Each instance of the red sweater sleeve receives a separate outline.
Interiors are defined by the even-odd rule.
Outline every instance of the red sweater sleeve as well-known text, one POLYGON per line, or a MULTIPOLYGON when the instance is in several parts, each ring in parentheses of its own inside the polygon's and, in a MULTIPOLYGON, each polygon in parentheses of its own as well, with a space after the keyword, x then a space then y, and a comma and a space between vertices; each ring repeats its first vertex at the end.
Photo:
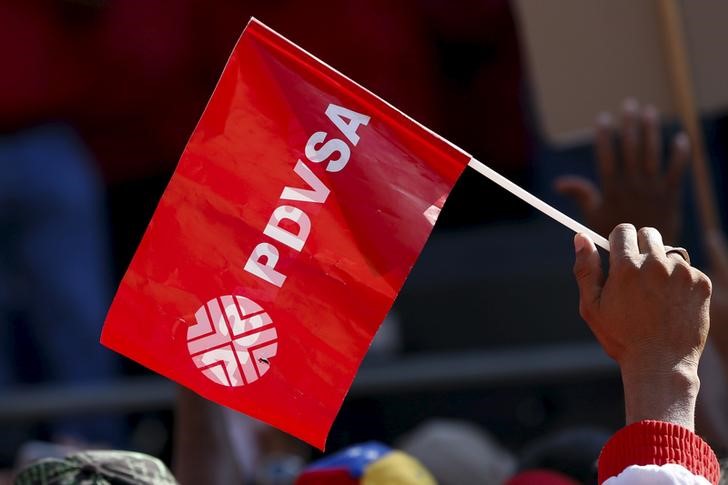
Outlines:
POLYGON ((693 432, 681 426, 666 422, 645 420, 626 426, 613 435, 602 450, 599 459, 598 483, 602 483, 609 478, 618 475, 627 467, 633 465, 661 465, 672 463, 681 465, 695 475, 701 475, 714 484, 718 483, 720 476, 718 460, 709 445, 693 432))

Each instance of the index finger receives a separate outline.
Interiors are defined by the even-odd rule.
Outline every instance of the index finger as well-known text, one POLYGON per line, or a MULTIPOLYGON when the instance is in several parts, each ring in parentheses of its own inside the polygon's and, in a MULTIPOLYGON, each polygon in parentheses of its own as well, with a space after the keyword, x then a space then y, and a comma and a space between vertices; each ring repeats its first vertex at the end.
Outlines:
POLYGON ((626 260, 636 261, 640 254, 636 229, 633 224, 624 223, 616 226, 609 235, 610 249, 610 266, 614 266, 626 260))

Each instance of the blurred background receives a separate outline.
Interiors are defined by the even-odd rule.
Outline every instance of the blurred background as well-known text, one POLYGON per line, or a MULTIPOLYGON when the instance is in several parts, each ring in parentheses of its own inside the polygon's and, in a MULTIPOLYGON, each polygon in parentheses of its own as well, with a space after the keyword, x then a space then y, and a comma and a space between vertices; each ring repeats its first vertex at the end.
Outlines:
MULTIPOLYGON (((553 190, 555 178, 568 174, 597 179, 591 127, 599 111, 608 110, 618 119, 622 101, 632 95, 662 111, 665 145, 679 128, 656 1, 421 0, 0 0, 0 359, 0 468, 9 470, 19 461, 45 453, 48 446, 100 445, 142 451, 171 462, 174 452, 176 387, 97 344, 107 307, 235 42, 251 15, 256 17, 525 188, 581 221, 577 204, 553 190)), ((572 233, 468 169, 453 192, 427 246, 368 355, 327 443, 331 451, 370 439, 399 444, 400 436, 434 417, 463 419, 490 433, 505 451, 519 456, 539 438, 574 429, 591 429, 594 440, 624 423, 618 368, 603 354, 578 314, 576 286, 572 277, 572 233)), ((728 11, 720 2, 697 2, 682 10, 697 104, 719 208, 725 202, 725 161, 728 138, 728 78, 722 56, 728 11)), ((678 240, 701 266, 701 233, 688 177, 683 182, 683 223, 678 240)), ((249 443, 236 459, 251 468, 263 461, 267 444, 249 443)), ((302 445, 275 447, 305 458, 316 455, 302 445)))

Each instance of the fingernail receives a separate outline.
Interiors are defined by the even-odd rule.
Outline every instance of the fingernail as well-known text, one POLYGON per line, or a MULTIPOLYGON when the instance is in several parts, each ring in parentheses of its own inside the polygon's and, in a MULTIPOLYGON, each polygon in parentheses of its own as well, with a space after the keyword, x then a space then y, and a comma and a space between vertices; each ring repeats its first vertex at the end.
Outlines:
POLYGON ((574 243, 575 251, 577 254, 581 252, 585 247, 586 245, 586 241, 583 235, 579 234, 576 234, 574 238, 574 243))

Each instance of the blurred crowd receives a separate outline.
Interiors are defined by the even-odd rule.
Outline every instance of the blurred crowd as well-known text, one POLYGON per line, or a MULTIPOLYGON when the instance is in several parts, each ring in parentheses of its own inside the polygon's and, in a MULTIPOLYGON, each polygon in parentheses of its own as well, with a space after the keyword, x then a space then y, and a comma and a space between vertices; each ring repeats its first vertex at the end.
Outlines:
MULTIPOLYGON (((0 0, 0 162, 0 392, 42 382, 69 385, 112 381, 143 371, 102 348, 97 342, 113 288, 127 266, 166 183, 243 27, 253 15, 322 59, 527 189, 536 189, 538 138, 531 119, 527 85, 512 6, 508 0, 417 1, 353 0, 174 0, 0 0)), ((623 250, 601 269, 595 246, 587 239, 576 237, 576 276, 581 294, 581 314, 605 350, 621 366, 629 425, 651 419, 697 430, 721 457, 728 453, 728 249, 722 233, 699 234, 706 256, 703 274, 669 249, 684 244, 691 141, 682 132, 664 141, 664 124, 655 108, 627 98, 620 113, 597 115, 593 141, 596 179, 564 173, 555 180, 554 189, 579 207, 579 219, 623 250), (662 402, 657 377, 678 370, 683 386, 665 386, 662 402), (712 282, 709 336, 707 302, 706 273, 712 282)), ((433 417, 391 443, 355 443, 324 457, 279 432, 179 390, 174 427, 174 473, 180 483, 333 483, 397 484, 597 483, 599 451, 620 449, 619 435, 598 427, 566 428, 512 450, 476 423, 433 417)), ((176 483, 165 464, 149 456, 134 453, 86 451, 97 447, 130 448, 130 422, 118 416, 59 419, 42 425, 8 424, 0 433, 0 467, 24 467, 40 456, 55 460, 25 470, 16 483, 37 483, 43 473, 68 473, 67 484, 82 474, 111 473, 107 483, 176 483), (149 471, 146 482, 114 481, 141 469, 149 471)), ((528 207, 467 170, 449 199, 438 227, 446 230, 532 218, 528 207)), ((713 480, 712 471, 687 467, 694 475, 713 480)))

